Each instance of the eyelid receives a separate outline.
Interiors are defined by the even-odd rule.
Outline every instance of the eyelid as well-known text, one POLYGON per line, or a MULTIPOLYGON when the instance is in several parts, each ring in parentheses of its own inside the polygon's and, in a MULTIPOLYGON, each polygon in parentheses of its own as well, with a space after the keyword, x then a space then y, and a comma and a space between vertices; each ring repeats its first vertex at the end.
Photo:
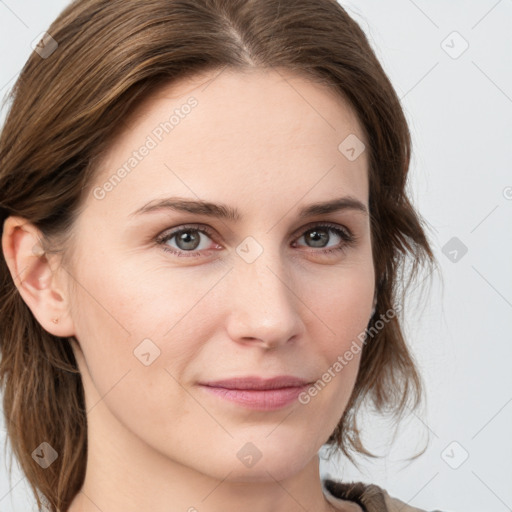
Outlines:
POLYGON ((165 230, 158 235, 154 240, 158 243, 163 243, 171 238, 176 235, 184 231, 192 230, 196 230, 203 233, 207 234, 211 238, 215 236, 215 231, 211 228, 206 225, 192 223, 194 224, 184 224, 171 228, 165 230))
POLYGON ((355 238, 355 236, 351 230, 347 227, 340 224, 327 221, 313 221, 303 226, 296 231, 293 236, 295 239, 298 235, 302 235, 306 232, 317 227, 324 227, 331 228, 345 232, 347 236, 351 238, 355 238))

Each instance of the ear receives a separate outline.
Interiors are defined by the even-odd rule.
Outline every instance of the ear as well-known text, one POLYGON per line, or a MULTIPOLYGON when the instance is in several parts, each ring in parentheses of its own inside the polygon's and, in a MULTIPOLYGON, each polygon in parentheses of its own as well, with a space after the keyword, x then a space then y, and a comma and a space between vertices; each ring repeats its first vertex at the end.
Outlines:
POLYGON ((55 263, 49 256, 45 255, 41 243, 42 237, 41 232, 24 218, 14 216, 10 216, 4 222, 2 238, 2 250, 11 275, 20 295, 42 327, 51 334, 61 337, 69 337, 75 334, 74 325, 69 312, 69 299, 65 287, 59 283, 65 284, 68 276, 64 276, 50 266, 50 262, 55 263))

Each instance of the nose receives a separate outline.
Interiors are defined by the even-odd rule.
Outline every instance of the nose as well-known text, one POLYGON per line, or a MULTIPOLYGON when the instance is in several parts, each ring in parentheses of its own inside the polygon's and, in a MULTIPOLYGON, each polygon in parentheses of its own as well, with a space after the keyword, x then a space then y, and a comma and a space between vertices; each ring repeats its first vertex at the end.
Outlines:
POLYGON ((279 257, 272 257, 265 251, 254 262, 248 263, 242 259, 238 259, 235 264, 235 268, 230 272, 229 293, 230 298, 229 302, 230 310, 227 323, 228 333, 232 340, 238 343, 246 345, 257 345, 266 349, 273 349, 286 344, 298 341, 303 333, 305 327, 300 313, 305 309, 304 299, 294 287, 290 275, 279 257))

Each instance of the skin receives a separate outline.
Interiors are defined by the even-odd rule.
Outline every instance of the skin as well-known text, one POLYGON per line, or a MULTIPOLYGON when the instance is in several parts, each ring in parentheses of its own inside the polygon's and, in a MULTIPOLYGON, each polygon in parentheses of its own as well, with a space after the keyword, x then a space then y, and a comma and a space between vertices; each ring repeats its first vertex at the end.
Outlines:
MULTIPOLYGON (((43 327, 56 336, 70 337, 83 380, 87 406, 89 446, 85 484, 70 508, 71 512, 151 510, 155 512, 248 510, 256 512, 332 511, 322 492, 317 452, 335 428, 345 409, 359 369, 359 353, 307 404, 297 402, 275 411, 253 411, 211 395, 198 386, 199 381, 254 375, 265 377, 287 374, 317 381, 348 349, 370 320, 375 290, 369 216, 351 209, 299 219, 299 207, 350 195, 368 207, 367 152, 350 162, 337 146, 351 133, 367 144, 356 115, 338 94, 289 71, 254 70, 248 72, 218 71, 164 86, 133 113, 101 162, 95 180, 74 229, 72 261, 65 267, 57 257, 33 254, 41 233, 22 218, 6 219, 1 247, 22 297, 43 327), (199 103, 103 200, 93 197, 94 186, 102 186, 174 109, 182 105, 193 95, 199 103), (237 221, 168 210, 129 216, 148 202, 171 196, 220 202, 238 209, 243 218, 237 221), (188 233, 201 241, 193 257, 175 236, 164 244, 185 254, 179 257, 166 251, 154 239, 164 231, 193 223, 212 228, 213 236, 193 231, 188 233), (357 236, 351 247, 330 229, 323 231, 327 241, 315 244, 307 231, 326 221, 357 236), (160 349, 160 355, 147 367, 132 352, 148 337, 160 349), (263 252, 249 264, 236 250, 246 237, 253 237, 263 252), (262 457, 249 468, 236 455, 249 442, 256 446, 262 457), (324 254, 324 249, 342 245, 346 250, 324 254)), ((358 506, 348 501, 341 510, 360 511, 358 506)))

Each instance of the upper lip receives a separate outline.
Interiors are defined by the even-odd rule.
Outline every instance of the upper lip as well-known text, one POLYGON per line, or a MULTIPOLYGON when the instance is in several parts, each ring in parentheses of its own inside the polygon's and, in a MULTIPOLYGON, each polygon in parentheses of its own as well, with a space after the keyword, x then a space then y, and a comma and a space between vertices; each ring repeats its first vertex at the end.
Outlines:
POLYGON ((266 379, 257 376, 239 377, 228 379, 204 382, 199 384, 213 387, 217 387, 229 389, 250 390, 261 390, 280 389, 290 387, 301 387, 309 383, 306 379, 285 375, 266 379))

